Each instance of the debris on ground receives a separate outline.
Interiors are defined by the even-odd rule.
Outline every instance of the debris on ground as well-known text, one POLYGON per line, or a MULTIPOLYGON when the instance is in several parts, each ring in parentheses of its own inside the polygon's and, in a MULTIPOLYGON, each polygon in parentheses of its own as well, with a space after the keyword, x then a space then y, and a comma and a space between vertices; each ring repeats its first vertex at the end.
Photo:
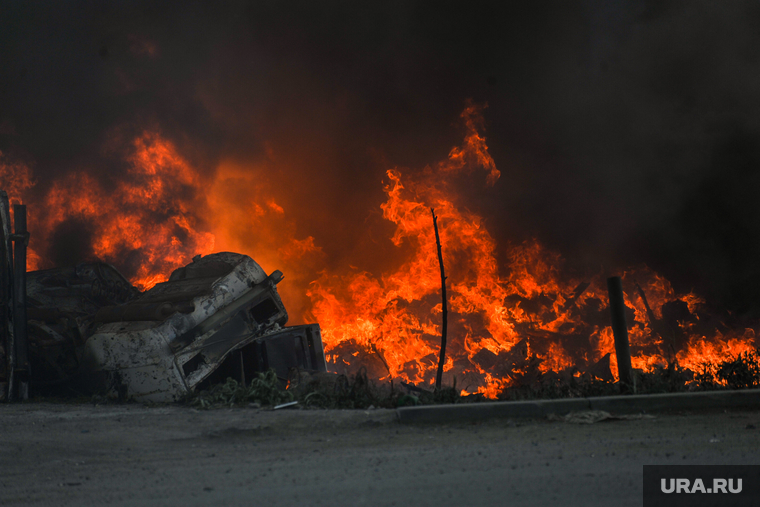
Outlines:
POLYGON ((563 416, 559 416, 555 414, 550 414, 546 417, 552 421, 556 421, 577 424, 591 424, 604 421, 629 420, 654 419, 654 416, 647 414, 634 414, 612 415, 608 412, 600 410, 591 410, 587 411, 573 411, 563 416))

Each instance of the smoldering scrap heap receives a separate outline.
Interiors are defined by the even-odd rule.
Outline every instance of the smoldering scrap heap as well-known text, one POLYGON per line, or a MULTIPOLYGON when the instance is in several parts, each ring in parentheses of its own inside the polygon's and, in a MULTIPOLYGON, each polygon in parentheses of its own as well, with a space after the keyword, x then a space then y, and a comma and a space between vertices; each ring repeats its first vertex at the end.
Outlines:
POLYGON ((23 398, 30 391, 42 394, 69 393, 100 393, 113 398, 152 401, 171 401, 230 377, 244 383, 258 372, 273 368, 282 382, 286 381, 292 368, 310 371, 327 371, 319 324, 284 327, 289 317, 275 287, 283 276, 279 270, 267 275, 255 261, 246 255, 227 252, 195 257, 190 264, 174 271, 168 280, 141 294, 113 267, 104 263, 89 263, 26 273, 26 319, 19 317, 23 299, 13 287, 11 261, 8 205, 5 196, 2 214, 4 236, 0 256, 2 263, 2 333, 0 343, 0 396, 4 399, 23 398), (20 329, 21 318, 27 322, 27 330, 20 329))

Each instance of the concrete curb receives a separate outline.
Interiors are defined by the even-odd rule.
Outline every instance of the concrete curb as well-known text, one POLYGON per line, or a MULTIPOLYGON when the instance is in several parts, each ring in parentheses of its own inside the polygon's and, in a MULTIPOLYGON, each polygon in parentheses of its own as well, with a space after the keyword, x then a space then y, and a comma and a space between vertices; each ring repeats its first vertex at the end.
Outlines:
POLYGON ((760 388, 751 390, 719 391, 641 395, 613 396, 586 398, 508 402, 495 402, 404 407, 397 409, 398 420, 402 423, 451 423, 477 421, 501 418, 544 418, 550 414, 563 415, 573 411, 601 410, 615 414, 650 413, 684 410, 705 410, 735 408, 748 409, 760 409, 760 388))

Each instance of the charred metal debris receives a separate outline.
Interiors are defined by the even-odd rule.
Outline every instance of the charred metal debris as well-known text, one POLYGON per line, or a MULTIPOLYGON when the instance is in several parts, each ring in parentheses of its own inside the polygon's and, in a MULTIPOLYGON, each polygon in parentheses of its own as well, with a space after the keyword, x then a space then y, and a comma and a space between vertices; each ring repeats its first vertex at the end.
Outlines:
POLYGON ((15 206, 16 229, 11 235, 7 195, 0 193, 3 242, 0 252, 0 325, 0 400, 26 399, 29 393, 48 395, 71 393, 104 395, 114 399, 159 402, 173 401, 231 378, 243 385, 271 369, 284 385, 292 371, 326 372, 326 366, 319 324, 284 327, 289 317, 275 287, 284 278, 280 270, 267 275, 255 261, 246 255, 227 252, 195 257, 191 263, 174 271, 168 280, 141 294, 113 267, 104 263, 83 263, 74 267, 56 268, 26 273, 25 247, 28 237, 18 217, 26 213, 15 206), (11 254, 10 242, 15 241, 16 250, 11 254))

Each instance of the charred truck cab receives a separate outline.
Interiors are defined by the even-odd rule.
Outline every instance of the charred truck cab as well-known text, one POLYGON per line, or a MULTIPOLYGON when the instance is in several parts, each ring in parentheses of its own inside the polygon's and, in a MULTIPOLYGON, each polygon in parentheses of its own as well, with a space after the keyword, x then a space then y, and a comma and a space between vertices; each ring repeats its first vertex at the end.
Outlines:
POLYGON ((273 368, 281 379, 287 379, 289 369, 295 367, 308 370, 327 371, 318 324, 282 329, 289 317, 275 287, 284 276, 278 270, 268 276, 258 264, 248 256, 226 252, 195 258, 189 265, 174 271, 167 282, 161 283, 126 304, 102 307, 94 317, 98 329, 85 341, 80 364, 80 381, 91 389, 108 395, 152 401, 171 401, 213 382, 232 377, 243 383, 257 372, 273 368))
MULTIPOLYGON (((231 377, 244 384, 258 373, 273 368, 284 385, 294 368, 310 371, 327 371, 319 324, 285 327, 288 315, 275 286, 284 278, 280 270, 267 275, 255 261, 246 255, 224 252, 196 258, 188 265, 174 271, 168 280, 141 294, 113 266, 98 262, 30 272, 26 281, 26 302, 32 394, 100 394, 113 398, 168 402, 231 377)), ((3 366, 13 367, 13 355, 6 354, 10 340, 3 336, 0 358, 3 366)), ((4 313, 9 314, 11 306, 8 295, 0 301, 4 313)), ((9 393, 9 382, 0 377, 3 394, 9 393)), ((3 314, 4 330, 12 331, 8 315, 3 314)))

